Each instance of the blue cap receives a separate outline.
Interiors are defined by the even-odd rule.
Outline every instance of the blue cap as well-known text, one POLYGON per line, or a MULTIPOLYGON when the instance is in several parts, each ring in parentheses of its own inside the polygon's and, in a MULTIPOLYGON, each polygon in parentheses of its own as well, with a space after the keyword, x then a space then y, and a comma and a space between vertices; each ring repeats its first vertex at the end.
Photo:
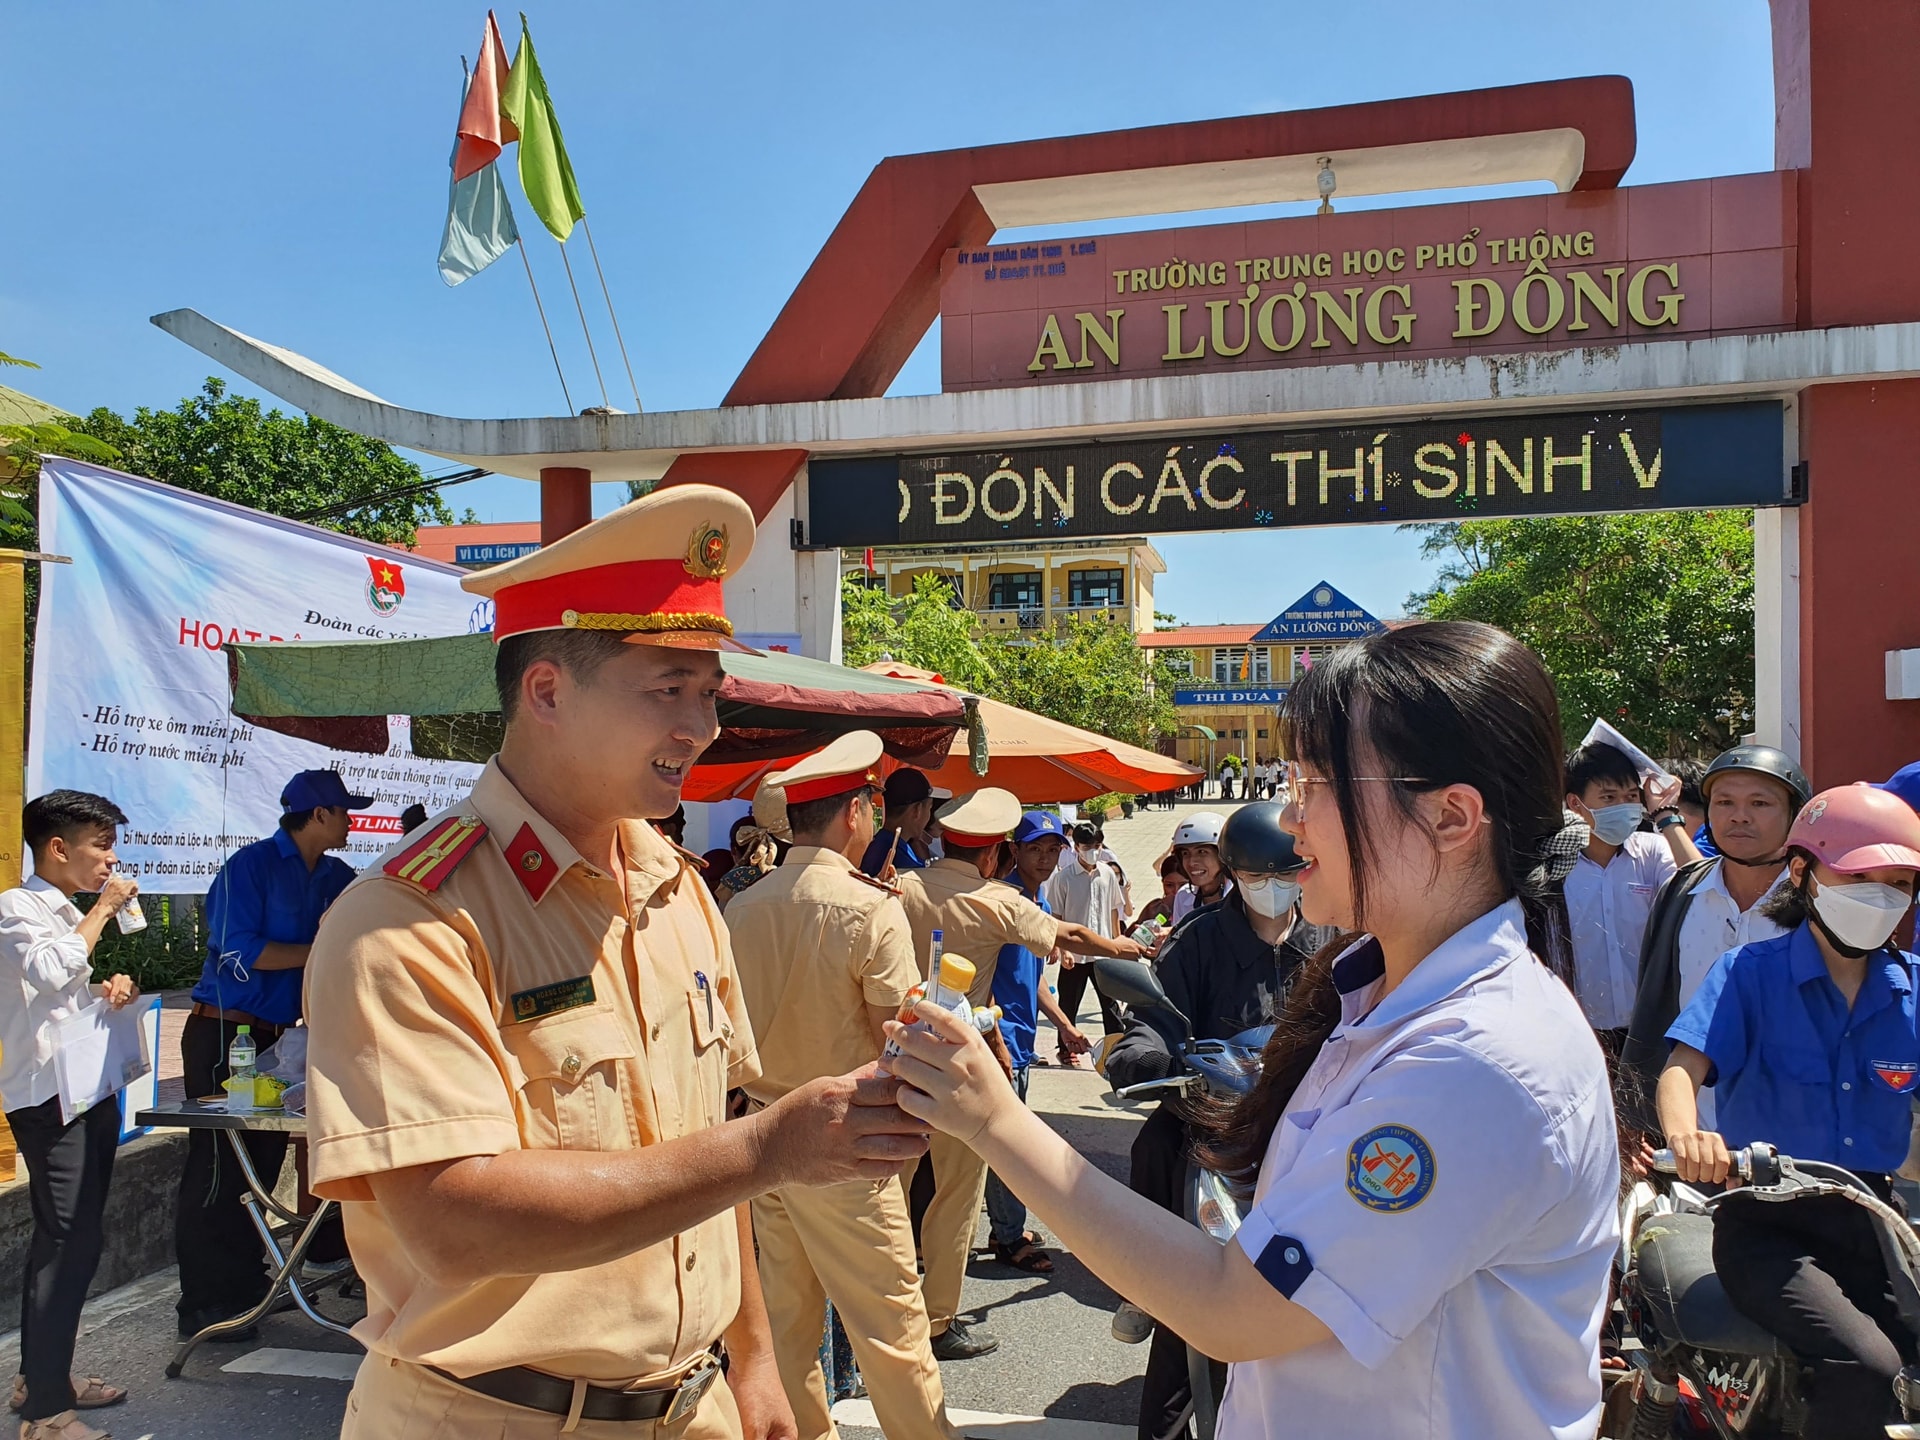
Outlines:
POLYGON ((1010 837, 1013 843, 1024 844, 1049 836, 1067 840, 1066 828, 1057 814, 1046 810, 1032 810, 1024 813, 1010 837))
POLYGON ((280 801, 285 812, 299 812, 322 807, 327 808, 366 809, 374 803, 373 798, 349 793, 341 777, 335 770, 300 771, 288 781, 281 794, 280 801))
POLYGON ((1895 772, 1888 781, 1877 787, 1894 794, 1906 802, 1917 811, 1920 811, 1920 762, 1914 762, 1895 772))

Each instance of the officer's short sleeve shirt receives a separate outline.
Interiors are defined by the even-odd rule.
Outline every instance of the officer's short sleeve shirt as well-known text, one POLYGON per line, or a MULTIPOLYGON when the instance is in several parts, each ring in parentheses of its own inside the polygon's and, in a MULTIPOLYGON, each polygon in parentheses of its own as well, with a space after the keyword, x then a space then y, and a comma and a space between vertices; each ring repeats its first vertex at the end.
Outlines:
POLYGON ((559 1273, 544 1271, 539 1236, 529 1235, 498 1279, 446 1282, 422 1271, 376 1196, 373 1178, 395 1170, 522 1149, 609 1153, 668 1141, 723 1122, 727 1091, 758 1075, 758 1061, 725 927, 691 860, 642 821, 620 826, 621 873, 611 875, 583 857, 526 803, 494 762, 454 812, 483 821, 488 832, 435 890, 386 874, 377 863, 340 897, 322 924, 306 974, 312 1174, 315 1193, 340 1201, 369 1309, 354 1334, 375 1353, 464 1375, 518 1364, 605 1384, 624 1384, 683 1363, 718 1338, 738 1308, 737 1224, 730 1210, 617 1261, 559 1273))
POLYGON ((982 878, 972 862, 944 858, 923 869, 900 877, 901 900, 911 927, 916 952, 923 975, 929 963, 933 931, 942 930, 944 953, 967 958, 976 968, 976 979, 970 995, 973 1005, 991 1004, 991 990, 1000 948, 1017 943, 1044 957, 1056 947, 1059 927, 1053 918, 1015 887, 982 878))
POLYGON ((767 1103, 819 1076, 847 1074, 872 1063, 879 1055, 866 1006, 898 1007, 921 977, 909 927, 900 903, 890 891, 861 877, 843 855, 818 847, 794 846, 780 867, 729 905, 726 918, 741 977, 741 988, 757 1039, 762 1074, 745 1087, 752 1098, 767 1103))

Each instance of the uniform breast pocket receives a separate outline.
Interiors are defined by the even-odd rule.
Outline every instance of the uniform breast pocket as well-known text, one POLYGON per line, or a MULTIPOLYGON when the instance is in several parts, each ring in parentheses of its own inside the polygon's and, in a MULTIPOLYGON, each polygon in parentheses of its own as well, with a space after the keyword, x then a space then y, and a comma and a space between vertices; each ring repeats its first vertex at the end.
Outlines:
POLYGON ((1761 1060, 1764 1067, 1780 1081, 1809 1085, 1833 1086, 1834 1081, 1832 1064, 1828 1055, 1818 1048, 1769 1044, 1762 1047, 1761 1060))
POLYGON ((730 1043, 733 1035, 732 1023, 718 997, 709 986, 702 986, 688 992, 703 1112, 707 1125, 720 1124, 725 1118, 730 1043))
POLYGON ((607 1012, 583 1012, 517 1024, 502 1033, 522 1073, 523 1105, 529 1117, 528 1135, 533 1147, 593 1151, 629 1149, 634 1141, 625 1073, 635 1054, 635 1046, 617 1017, 607 1012))

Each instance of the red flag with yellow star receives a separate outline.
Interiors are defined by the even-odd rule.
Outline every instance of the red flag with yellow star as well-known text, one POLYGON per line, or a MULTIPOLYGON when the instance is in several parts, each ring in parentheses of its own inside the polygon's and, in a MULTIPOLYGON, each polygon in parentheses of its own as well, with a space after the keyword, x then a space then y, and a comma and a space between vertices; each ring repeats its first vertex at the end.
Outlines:
POLYGON ((402 564, 382 556, 368 555, 367 558, 370 570, 368 598, 377 614, 387 615, 397 608, 406 593, 402 564))

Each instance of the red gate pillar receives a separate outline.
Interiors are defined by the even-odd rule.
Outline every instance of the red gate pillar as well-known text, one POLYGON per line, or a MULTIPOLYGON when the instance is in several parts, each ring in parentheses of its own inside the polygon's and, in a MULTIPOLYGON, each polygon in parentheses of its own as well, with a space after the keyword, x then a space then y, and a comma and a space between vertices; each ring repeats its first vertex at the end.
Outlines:
POLYGON ((551 544, 587 524, 592 520, 591 471, 585 468, 567 467, 547 467, 540 471, 541 545, 551 544))
MULTIPOLYGON (((1809 502, 1800 513, 1800 759, 1818 789, 1859 779, 1880 780, 1920 755, 1920 701, 1886 701, 1884 652, 1920 646, 1920 529, 1912 523, 1911 485, 1920 445, 1920 381, 1810 386, 1800 406, 1800 454, 1809 463, 1809 502)), ((1914 237, 1920 234, 1920 108, 1887 100, 1909 92, 1920 67, 1920 8, 1905 0, 1773 0, 1777 167, 1802 170, 1799 198, 1799 324, 1804 328, 1920 321, 1920 269, 1911 262, 1914 237)))

